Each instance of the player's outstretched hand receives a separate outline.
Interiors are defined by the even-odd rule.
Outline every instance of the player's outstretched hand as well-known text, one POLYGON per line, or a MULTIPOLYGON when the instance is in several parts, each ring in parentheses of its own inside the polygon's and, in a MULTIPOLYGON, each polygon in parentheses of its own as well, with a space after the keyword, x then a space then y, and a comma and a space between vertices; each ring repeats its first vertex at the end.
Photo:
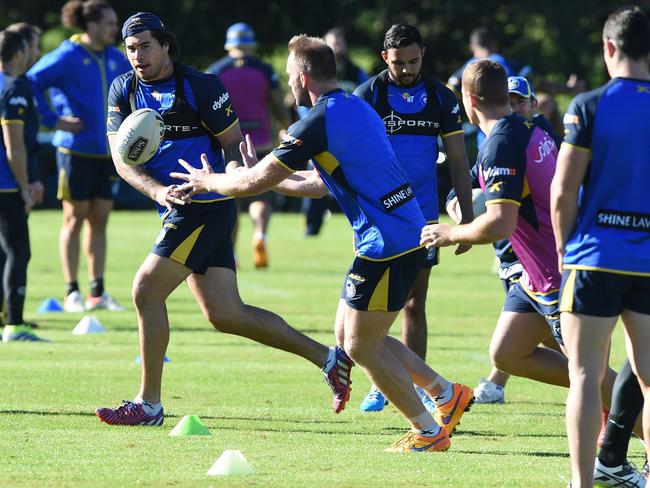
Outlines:
POLYGON ((434 247, 446 247, 455 244, 450 240, 451 230, 451 226, 444 224, 430 224, 432 225, 427 225, 422 228, 420 244, 425 245, 427 249, 434 247))
POLYGON ((171 186, 162 187, 155 192, 155 200, 159 205, 164 206, 169 210, 171 210, 173 205, 184 205, 190 201, 190 199, 185 192, 180 190, 181 186, 177 185, 169 185, 171 186))
POLYGON ((209 187, 209 178, 213 173, 213 172, 205 153, 201 155, 202 167, 199 169, 192 166, 183 159, 178 160, 179 164, 185 169, 187 170, 187 173, 182 173, 174 172, 170 173, 171 177, 186 181, 188 182, 178 187, 179 191, 186 193, 188 197, 198 193, 203 193, 211 191, 209 187))
POLYGON ((247 168, 251 168, 255 166, 258 162, 255 149, 250 137, 247 133, 245 137, 245 142, 241 142, 239 146, 240 152, 242 156, 242 160, 247 168))

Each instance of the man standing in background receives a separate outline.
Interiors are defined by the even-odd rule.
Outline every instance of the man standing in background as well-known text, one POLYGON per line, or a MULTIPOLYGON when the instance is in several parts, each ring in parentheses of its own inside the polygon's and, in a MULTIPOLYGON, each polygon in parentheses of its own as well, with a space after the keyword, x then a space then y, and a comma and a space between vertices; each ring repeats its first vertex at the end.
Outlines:
MULTIPOLYGON (((283 93, 279 86, 279 78, 270 65, 262 62, 253 53, 257 45, 254 31, 247 23, 236 23, 227 29, 225 47, 229 54, 208 67, 207 72, 218 76, 226 88, 239 119, 243 135, 249 135, 257 150, 257 155, 260 160, 275 147, 275 138, 272 134, 271 114, 281 129, 286 129, 290 123, 290 115, 283 101, 283 93)), ((254 264, 256 268, 268 268, 268 256, 266 248, 266 234, 272 211, 272 191, 238 200, 240 209, 247 207, 254 226, 254 234, 252 243, 254 264)), ((233 234, 233 242, 236 241, 237 225, 233 234)))
POLYGON ((107 243, 106 230, 109 215, 113 207, 113 183, 117 177, 110 157, 105 131, 107 92, 114 78, 130 69, 125 57, 113 44, 117 33, 117 16, 110 4, 103 0, 71 0, 62 7, 61 16, 63 26, 80 28, 83 32, 64 41, 58 48, 41 58, 29 71, 27 76, 32 83, 43 124, 57 130, 53 142, 57 149, 57 164, 59 172, 58 196, 63 202, 63 221, 60 236, 60 253, 66 289, 64 309, 70 312, 80 312, 102 308, 115 311, 124 309, 104 290, 104 275, 107 243), (85 220, 88 225, 84 246, 90 281, 90 293, 84 303, 77 280, 79 260, 81 227, 85 220), (53 111, 44 95, 48 90, 53 111))

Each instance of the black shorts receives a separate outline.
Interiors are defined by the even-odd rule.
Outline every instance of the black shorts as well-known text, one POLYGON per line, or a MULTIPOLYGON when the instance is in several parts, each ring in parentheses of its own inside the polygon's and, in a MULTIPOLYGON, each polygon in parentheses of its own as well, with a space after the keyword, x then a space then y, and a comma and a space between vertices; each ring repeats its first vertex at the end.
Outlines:
POLYGON ((211 267, 220 267, 235 270, 235 263, 232 242, 232 234, 236 217, 236 208, 232 199, 218 202, 206 203, 194 203, 187 206, 177 206, 165 215, 160 233, 154 244, 151 252, 159 256, 168 258, 186 266, 195 273, 203 274, 211 267))
POLYGON ((56 153, 57 164, 59 175, 57 197, 61 200, 91 200, 95 198, 100 198, 113 201, 119 179, 111 158, 107 157, 86 157, 62 151, 60 148, 56 153))
POLYGON ((358 256, 353 262, 345 278, 341 296, 352 309, 363 311, 398 311, 403 308, 415 280, 425 263, 427 254, 426 248, 419 248, 401 256, 384 261, 372 261, 358 256))
POLYGON ((604 271, 571 269, 563 271, 561 292, 560 311, 602 317, 612 317, 620 315, 624 309, 643 314, 650 315, 650 277, 620 274, 604 271))
POLYGON ((559 310, 557 297, 558 293, 556 292, 551 296, 544 297, 545 301, 537 300, 527 293, 519 281, 511 285, 506 294, 503 311, 519 313, 536 313, 543 316, 550 328, 552 333, 558 344, 563 345, 560 324, 559 310))
POLYGON ((427 250, 427 252, 424 267, 430 269, 435 266, 439 264, 439 248, 435 247, 427 250))

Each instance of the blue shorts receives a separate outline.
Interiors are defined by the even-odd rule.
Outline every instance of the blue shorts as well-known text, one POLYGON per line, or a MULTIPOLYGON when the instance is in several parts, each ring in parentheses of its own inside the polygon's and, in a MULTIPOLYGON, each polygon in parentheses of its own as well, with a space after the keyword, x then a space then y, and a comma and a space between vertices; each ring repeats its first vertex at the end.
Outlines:
POLYGON ((421 270, 425 265, 427 250, 422 247, 396 258, 384 261, 373 261, 359 257, 355 258, 345 278, 341 296, 352 309, 363 311, 398 311, 403 308, 415 280, 421 270))
POLYGON ((432 248, 427 250, 426 258, 425 262, 424 267, 429 269, 439 264, 439 248, 435 247, 432 248))
POLYGON ((602 271, 572 269, 563 271, 561 292, 560 311, 602 317, 612 317, 620 315, 623 310, 628 310, 650 316, 650 277, 620 274, 602 271))
POLYGON ((100 198, 112 201, 116 192, 119 179, 113 163, 111 157, 86 157, 61 151, 59 148, 56 152, 56 157, 59 176, 57 197, 61 200, 91 200, 95 198, 100 198))
POLYGON ((154 244, 151 252, 159 256, 168 258, 186 266, 195 273, 203 274, 211 267, 220 267, 235 270, 235 264, 232 241, 232 233, 236 218, 236 206, 232 200, 204 203, 194 203, 187 206, 176 206, 164 216, 161 230, 154 244))
POLYGON ((550 328, 552 333, 558 344, 563 345, 560 324, 558 301, 556 296, 549 296, 543 297, 547 300, 544 302, 537 300, 527 293, 519 281, 511 285, 507 292, 503 308, 503 311, 519 313, 536 313, 543 316, 550 328))
POLYGON ((498 274, 501 280, 504 290, 507 294, 512 285, 519 281, 521 277, 523 272, 523 268, 520 262, 516 262, 508 266, 503 266, 498 269, 498 274))

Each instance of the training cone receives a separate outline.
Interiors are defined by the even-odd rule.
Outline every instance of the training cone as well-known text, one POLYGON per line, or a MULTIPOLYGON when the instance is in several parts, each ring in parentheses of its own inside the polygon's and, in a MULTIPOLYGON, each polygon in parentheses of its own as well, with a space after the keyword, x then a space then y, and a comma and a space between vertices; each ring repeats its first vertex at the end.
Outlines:
POLYGON ((212 435, 208 429, 203 423, 199 417, 194 415, 185 415, 168 435, 173 436, 212 435))
POLYGON ((40 305, 37 310, 38 313, 61 312, 64 310, 58 300, 54 298, 46 298, 40 305))
POLYGON ((73 335, 82 335, 94 333, 99 333, 106 332, 106 330, 97 318, 93 316, 84 316, 75 327, 72 331, 73 335))
POLYGON ((246 475, 254 474, 254 470, 239 450, 225 450, 206 474, 211 476, 246 475))
MULTIPOLYGON (((136 365, 137 364, 141 364, 142 363, 142 359, 140 355, 138 355, 135 360, 136 365)), ((171 362, 171 359, 170 359, 165 355, 163 360, 165 364, 166 363, 171 362)))

